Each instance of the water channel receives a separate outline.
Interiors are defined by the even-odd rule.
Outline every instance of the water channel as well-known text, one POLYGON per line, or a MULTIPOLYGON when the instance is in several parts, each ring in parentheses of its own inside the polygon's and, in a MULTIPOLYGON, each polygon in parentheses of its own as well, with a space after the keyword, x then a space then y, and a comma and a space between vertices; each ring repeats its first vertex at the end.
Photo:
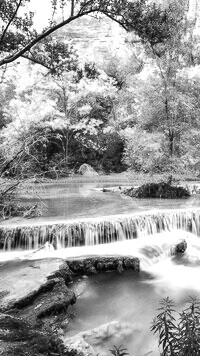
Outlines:
MULTIPOLYGON (((74 247, 51 251, 37 251, 23 251, 1 252, 0 257, 1 276, 3 276, 6 264, 5 260, 15 259, 23 266, 28 260, 64 258, 74 256, 80 256, 98 254, 126 254, 140 257, 142 261, 142 270, 139 275, 129 272, 119 275, 110 273, 80 279, 75 288, 78 298, 76 303, 69 312, 74 316, 66 332, 65 337, 73 336, 79 333, 101 327, 96 331, 85 337, 99 355, 108 355, 108 351, 114 345, 122 344, 127 347, 132 356, 158 356, 157 339, 150 333, 150 326, 160 300, 168 296, 176 302, 179 310, 185 306, 189 295, 195 295, 200 296, 200 286, 198 282, 200 275, 200 238, 189 232, 179 230, 173 230, 149 236, 126 241, 119 241, 114 243, 92 246, 74 247), (182 237, 186 239, 188 244, 187 252, 181 257, 172 257, 168 252, 170 244, 182 237)), ((93 218, 112 215, 125 215, 139 212, 141 214, 152 210, 160 212, 166 209, 184 209, 188 210, 200 208, 200 199, 199 194, 188 199, 178 200, 143 199, 139 200, 123 197, 117 192, 108 192, 104 193, 99 189, 106 187, 123 185, 131 185, 126 182, 95 182, 91 183, 70 181, 69 183, 51 184, 38 188, 43 202, 46 208, 42 216, 32 221, 22 221, 26 224, 41 222, 63 221, 75 219, 93 218)), ((30 203, 30 199, 23 195, 21 199, 30 203)), ((19 219, 14 219, 13 224, 22 223, 19 219)), ((37 201, 33 199, 33 204, 37 201)))

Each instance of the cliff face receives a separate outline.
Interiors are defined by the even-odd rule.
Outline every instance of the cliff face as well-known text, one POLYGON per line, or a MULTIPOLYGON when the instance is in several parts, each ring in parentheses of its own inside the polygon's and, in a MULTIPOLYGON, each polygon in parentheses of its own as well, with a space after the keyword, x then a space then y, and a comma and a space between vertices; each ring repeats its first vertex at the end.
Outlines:
POLYGON ((199 35, 200 29, 200 1, 198 0, 188 0, 188 18, 194 21, 195 21, 195 29, 198 33, 199 35))
POLYGON ((116 53, 122 57, 126 51, 125 44, 126 31, 116 23, 108 18, 104 16, 97 18, 90 16, 85 16, 75 21, 74 21, 65 28, 62 28, 59 32, 57 36, 63 40, 70 41, 77 50, 81 59, 84 61, 94 61, 100 65, 104 62, 109 58, 111 54, 116 53))
MULTIPOLYGON (((80 58, 83 62, 87 61, 96 62, 100 67, 102 63, 108 60, 111 55, 116 54, 121 57, 126 57, 128 49, 125 43, 125 40, 127 33, 121 26, 104 15, 99 15, 97 19, 91 15, 89 16, 85 16, 76 20, 59 30, 56 36, 63 40, 70 41, 77 50, 80 58)), ((188 17, 196 22, 195 28, 199 33, 200 29, 200 0, 188 0, 188 4, 187 9, 188 13, 188 17)), ((161 4, 167 5, 174 0, 159 0, 161 4)), ((154 1, 156 0, 149 0, 154 1)))

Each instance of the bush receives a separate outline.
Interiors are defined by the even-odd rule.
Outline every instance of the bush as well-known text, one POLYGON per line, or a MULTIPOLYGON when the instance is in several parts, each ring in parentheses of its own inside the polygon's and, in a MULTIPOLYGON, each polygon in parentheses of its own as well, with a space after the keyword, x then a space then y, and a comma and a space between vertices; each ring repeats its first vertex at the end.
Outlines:
POLYGON ((153 321, 152 325, 151 330, 154 334, 158 334, 159 338, 158 344, 162 351, 162 356, 199 356, 200 354, 200 301, 194 298, 190 298, 189 302, 189 306, 185 308, 182 312, 176 312, 174 308, 174 302, 167 297, 160 302, 159 313, 153 321), (175 313, 178 314, 178 320, 176 320, 175 313))
POLYGON ((132 197, 141 198, 165 198, 170 199, 181 198, 185 198, 190 196, 190 194, 188 190, 180 186, 174 186, 170 184, 172 183, 163 182, 159 182, 161 183, 148 183, 144 184, 138 188, 131 188, 125 191, 124 190, 124 194, 132 197))

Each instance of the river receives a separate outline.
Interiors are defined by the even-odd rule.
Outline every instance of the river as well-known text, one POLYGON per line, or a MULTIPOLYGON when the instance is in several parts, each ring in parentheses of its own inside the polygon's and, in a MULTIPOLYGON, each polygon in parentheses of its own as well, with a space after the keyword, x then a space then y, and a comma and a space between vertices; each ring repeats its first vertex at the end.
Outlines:
MULTIPOLYGON (((200 275, 200 247, 199 238, 189 233, 178 231, 171 232, 144 237, 143 240, 139 238, 134 241, 123 241, 112 244, 86 247, 76 247, 55 251, 49 251, 34 253, 30 251, 14 251, 13 259, 21 260, 20 268, 29 260, 61 258, 79 255, 91 255, 95 253, 110 254, 126 254, 137 255, 138 251, 144 256, 142 270, 139 275, 129 272, 120 275, 116 274, 106 274, 80 279, 75 286, 78 296, 77 303, 71 308, 70 312, 74 317, 65 336, 69 337, 81 332, 100 327, 105 324, 107 329, 92 341, 95 351, 101 355, 108 355, 108 351, 114 345, 124 344, 132 356, 158 356, 157 338, 150 333, 150 326, 161 299, 168 296, 176 302, 178 311, 185 307, 189 295, 200 295, 200 286, 198 282, 200 275), (165 253, 165 246, 171 239, 175 241, 177 236, 186 238, 188 245, 187 251, 183 257, 172 257, 165 253), (111 330, 116 321, 118 326, 117 332, 111 330), (137 244, 140 239, 140 245, 139 250, 137 244), (162 248, 159 242, 163 241, 162 248)), ((186 209, 199 208, 200 204, 199 194, 185 200, 135 199, 123 197, 117 192, 101 192, 101 188, 123 185, 131 185, 126 181, 114 182, 75 182, 71 180, 67 183, 59 183, 47 184, 37 188, 45 208, 41 217, 32 220, 28 219, 25 223, 30 224, 35 221, 47 221, 92 218, 113 215, 122 215, 153 210, 174 209, 186 209)), ((40 200, 22 195, 21 200, 28 203, 35 203, 40 200)), ((3 259, 0 266, 2 275, 4 270, 4 264, 3 259)), ((14 219, 14 222, 21 221, 20 219, 14 219)))

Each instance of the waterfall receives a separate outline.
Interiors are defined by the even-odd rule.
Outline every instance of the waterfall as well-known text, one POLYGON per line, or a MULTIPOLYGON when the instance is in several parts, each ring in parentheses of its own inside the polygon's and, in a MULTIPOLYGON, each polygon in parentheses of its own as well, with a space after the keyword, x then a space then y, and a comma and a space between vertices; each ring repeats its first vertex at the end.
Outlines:
POLYGON ((80 220, 72 220, 56 222, 39 222, 28 225, 0 225, 0 248, 5 250, 22 249, 28 250, 37 249, 49 241, 56 249, 60 248, 80 246, 88 246, 132 239, 153 234, 176 229, 180 229, 191 232, 200 237, 200 210, 165 210, 167 211, 146 212, 128 215, 120 215, 80 220))

